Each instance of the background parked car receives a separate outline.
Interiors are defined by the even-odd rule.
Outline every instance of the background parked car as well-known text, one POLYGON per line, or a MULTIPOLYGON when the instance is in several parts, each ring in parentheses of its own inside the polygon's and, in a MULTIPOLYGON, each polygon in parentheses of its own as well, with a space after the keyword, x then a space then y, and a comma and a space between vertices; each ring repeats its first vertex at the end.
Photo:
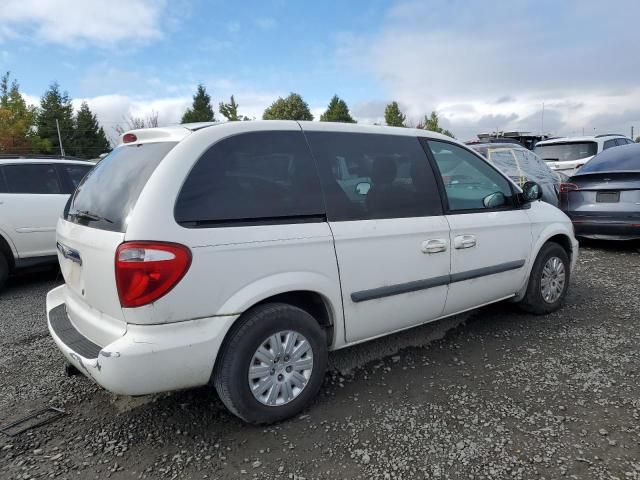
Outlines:
POLYGON ((640 239, 640 143, 607 150, 596 156, 583 167, 561 188, 561 207, 573 221, 576 236, 599 239, 610 239, 621 240, 640 239))
POLYGON ((561 171, 569 175, 573 175, 576 171, 590 160, 594 156, 603 151, 617 146, 621 146, 634 143, 631 139, 619 134, 601 134, 603 135, 575 137, 558 137, 539 142, 535 145, 534 152, 546 162, 554 171, 561 171))
POLYGON ((93 166, 85 161, 63 158, 0 156, 0 290, 3 286, 10 272, 20 269, 57 262, 55 234, 56 224, 70 195, 93 166))
POLYGON ((553 171, 534 153, 519 144, 490 143, 470 145, 469 146, 482 155, 491 163, 505 173, 521 187, 528 181, 535 181, 542 187, 543 193, 542 200, 555 206, 559 205, 560 184, 568 178, 553 171))

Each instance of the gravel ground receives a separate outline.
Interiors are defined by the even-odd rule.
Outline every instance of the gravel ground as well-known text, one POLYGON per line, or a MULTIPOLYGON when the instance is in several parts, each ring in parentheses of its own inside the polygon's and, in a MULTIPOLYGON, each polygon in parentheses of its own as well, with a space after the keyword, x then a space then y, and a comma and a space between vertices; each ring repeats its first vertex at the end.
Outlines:
POLYGON ((260 478, 305 479, 318 478, 405 479, 424 478, 573 478, 640 479, 640 327, 639 303, 640 256, 636 246, 590 244, 583 250, 565 308, 545 318, 520 313, 508 305, 494 305, 468 316, 437 323, 332 355, 333 371, 328 374, 320 396, 302 416, 269 428, 247 426, 226 412, 211 389, 201 389, 136 399, 112 396, 82 377, 66 377, 62 374, 64 362, 47 334, 43 310, 45 293, 58 283, 55 273, 15 279, 0 297, 0 425, 35 408, 52 405, 65 408, 69 416, 12 438, 0 435, 0 478, 260 478))

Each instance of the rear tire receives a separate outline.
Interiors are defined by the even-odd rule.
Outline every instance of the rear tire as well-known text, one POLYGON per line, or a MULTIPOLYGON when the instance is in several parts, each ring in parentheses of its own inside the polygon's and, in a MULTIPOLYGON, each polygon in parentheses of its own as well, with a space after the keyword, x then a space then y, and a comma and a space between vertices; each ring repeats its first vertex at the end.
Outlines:
POLYGON ((9 271, 9 269, 7 261, 5 257, 1 252, 0 254, 0 290, 1 292, 6 283, 8 277, 9 271))
POLYGON ((323 382, 327 364, 327 348, 325 332, 311 315, 302 309, 283 303, 273 303, 259 306, 245 313, 226 338, 214 371, 213 382, 221 400, 232 413, 249 423, 260 424, 269 424, 291 417, 298 413, 315 397, 323 382))
POLYGON ((536 315, 545 315, 558 310, 564 302, 570 281, 570 265, 569 256, 562 246, 554 242, 548 242, 543 246, 538 255, 532 269, 525 296, 518 305, 521 309, 536 315))

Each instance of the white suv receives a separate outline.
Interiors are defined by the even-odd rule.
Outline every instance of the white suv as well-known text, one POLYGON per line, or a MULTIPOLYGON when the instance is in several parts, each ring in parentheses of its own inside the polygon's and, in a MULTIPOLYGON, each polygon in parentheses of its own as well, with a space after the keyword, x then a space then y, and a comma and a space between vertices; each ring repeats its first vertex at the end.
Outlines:
POLYGON ((538 142, 534 148, 534 152, 544 160, 553 170, 561 172, 569 176, 573 175, 579 168, 589 161, 592 157, 606 149, 618 146, 634 143, 631 139, 619 134, 602 134, 604 135, 573 137, 558 137, 538 142))
POLYGON ((10 273, 24 268, 57 263, 55 234, 56 224, 70 195, 93 166, 85 161, 55 158, 0 155, 0 290, 10 273))
POLYGON ((322 384, 328 352, 507 298, 540 315, 561 307, 579 250, 570 220, 558 209, 540 201, 540 186, 529 182, 522 189, 464 145, 436 133, 414 129, 316 122, 256 121, 137 130, 123 134, 124 144, 117 148, 84 179, 58 224, 59 260, 66 283, 47 294, 49 332, 69 362, 106 389, 122 394, 139 395, 212 384, 230 411, 249 422, 268 423, 294 415, 310 401, 322 384))

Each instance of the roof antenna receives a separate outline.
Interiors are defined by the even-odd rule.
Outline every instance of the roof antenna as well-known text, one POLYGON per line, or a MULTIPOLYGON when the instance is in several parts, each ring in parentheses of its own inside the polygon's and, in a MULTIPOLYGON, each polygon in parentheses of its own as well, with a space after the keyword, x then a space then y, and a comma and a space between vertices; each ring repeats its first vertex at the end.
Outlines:
POLYGON ((65 157, 65 153, 64 151, 62 142, 60 129, 58 120, 56 117, 56 124, 59 141, 61 156, 64 157, 65 157))

